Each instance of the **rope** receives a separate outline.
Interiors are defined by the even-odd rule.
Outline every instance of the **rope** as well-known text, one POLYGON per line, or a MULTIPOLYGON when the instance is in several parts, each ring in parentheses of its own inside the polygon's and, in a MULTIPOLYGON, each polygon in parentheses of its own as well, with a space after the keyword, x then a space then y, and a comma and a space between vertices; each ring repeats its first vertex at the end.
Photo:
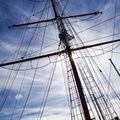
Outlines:
POLYGON ((81 33, 90 29, 104 23, 111 20, 116 18, 120 16, 120 14, 119 14, 115 16, 103 21, 92 26, 81 31, 75 34, 75 35, 81 33))
MULTIPOLYGON (((113 41, 114 39, 115 28, 116 22, 116 18, 115 20, 116 16, 115 18, 116 14, 117 2, 117 0, 115 2, 115 7, 114 16, 113 29, 113 41)), ((109 79, 108 88, 108 92, 107 92, 109 96, 109 91, 110 87, 109 89, 111 82, 111 75, 112 69, 112 65, 110 64, 109 79)), ((113 56, 113 51, 111 51, 111 60, 113 56)), ((112 50, 113 48, 113 43, 112 45, 112 50)), ((108 99, 108 96, 107 97, 108 99)))
POLYGON ((56 56, 55 59, 55 63, 53 65, 51 73, 49 77, 49 78, 45 91, 42 101, 39 111, 37 118, 37 120, 41 120, 44 112, 45 107, 47 100, 50 90, 53 79, 54 74, 56 66, 56 63, 58 62, 56 62, 58 58, 58 56, 56 56))

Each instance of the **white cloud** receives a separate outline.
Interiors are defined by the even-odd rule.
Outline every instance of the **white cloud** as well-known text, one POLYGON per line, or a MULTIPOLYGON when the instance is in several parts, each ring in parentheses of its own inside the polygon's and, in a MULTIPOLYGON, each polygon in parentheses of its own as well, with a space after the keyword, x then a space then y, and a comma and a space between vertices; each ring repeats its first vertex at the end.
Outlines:
POLYGON ((17 94, 15 97, 16 100, 22 99, 24 97, 20 94, 17 94))

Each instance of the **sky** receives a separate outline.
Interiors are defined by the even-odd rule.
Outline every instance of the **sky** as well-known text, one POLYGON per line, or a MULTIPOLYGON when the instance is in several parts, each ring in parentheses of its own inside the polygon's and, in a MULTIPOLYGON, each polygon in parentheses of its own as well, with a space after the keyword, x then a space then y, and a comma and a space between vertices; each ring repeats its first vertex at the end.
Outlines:
MULTIPOLYGON (((48 95, 44 92, 46 91, 49 93, 43 115, 42 116, 42 120, 70 120, 70 114, 65 84, 66 75, 66 71, 64 70, 65 66, 64 60, 64 55, 59 55, 58 58, 56 56, 28 62, 29 63, 20 63, 15 65, 7 66, 0 68, 0 102, 0 120, 27 120, 41 118, 38 114, 40 110, 42 110, 44 105, 41 101, 48 95), (57 58, 57 65, 56 63, 57 58)), ((50 1, 48 2, 45 10, 43 11, 45 5, 47 0, 0 0, 0 63, 3 63, 23 59, 20 57, 27 58, 32 57, 49 53, 57 51, 59 43, 60 44, 59 40, 57 27, 55 22, 45 23, 17 28, 13 28, 9 29, 8 26, 30 22, 49 19, 54 18, 53 10, 50 5, 50 1)), ((92 16, 82 17, 74 19, 69 19, 69 20, 76 31, 75 33, 74 30, 69 31, 69 25, 65 24, 67 29, 70 34, 75 36, 75 40, 79 36, 83 43, 82 45, 79 41, 78 46, 84 45, 88 45, 108 41, 118 39, 120 38, 120 34, 119 30, 120 26, 120 10, 119 8, 120 4, 119 0, 79 0, 58 0, 67 16, 89 13, 99 11, 103 13, 96 16, 92 16), (76 32, 78 35, 77 37, 76 32)), ((114 87, 117 91, 118 95, 120 95, 120 91, 119 86, 120 84, 119 77, 112 65, 110 63, 109 58, 111 58, 115 64, 120 73, 120 65, 119 61, 120 55, 120 50, 119 43, 116 43, 105 46, 96 47, 92 49, 88 49, 89 53, 85 54, 89 57, 92 56, 96 62, 98 66, 105 74, 110 82, 114 87)), ((111 97, 112 101, 115 107, 116 105, 111 97)), ((105 87, 106 92, 109 88, 105 87)), ((119 109, 116 107, 118 113, 119 109)), ((110 96, 112 94, 108 93, 110 96)), ((81 53, 84 51, 80 51, 81 53)))

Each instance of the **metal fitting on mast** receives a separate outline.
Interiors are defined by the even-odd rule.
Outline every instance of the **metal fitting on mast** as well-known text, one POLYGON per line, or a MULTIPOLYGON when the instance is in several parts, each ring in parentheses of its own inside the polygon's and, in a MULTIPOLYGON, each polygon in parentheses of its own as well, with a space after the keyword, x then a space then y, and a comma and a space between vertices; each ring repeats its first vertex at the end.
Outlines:
POLYGON ((67 31, 61 18, 59 16, 57 19, 58 28, 59 32, 59 36, 60 40, 66 47, 70 47, 70 42, 69 44, 70 40, 72 40, 74 37, 70 35, 69 35, 67 31))
POLYGON ((74 37, 68 34, 68 33, 64 25, 63 21, 58 12, 55 6, 55 4, 53 0, 51 0, 54 11, 55 16, 57 23, 59 34, 60 41, 64 44, 65 47, 70 47, 70 45, 69 41, 73 39, 74 37))

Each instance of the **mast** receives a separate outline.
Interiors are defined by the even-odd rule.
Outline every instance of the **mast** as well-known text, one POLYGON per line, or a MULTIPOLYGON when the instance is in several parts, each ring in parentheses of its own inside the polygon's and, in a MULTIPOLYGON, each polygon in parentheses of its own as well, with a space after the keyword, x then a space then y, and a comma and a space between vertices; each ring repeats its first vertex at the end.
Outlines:
POLYGON ((85 98, 82 87, 80 79, 78 74, 77 69, 75 65, 74 61, 72 57, 72 54, 70 46, 69 41, 75 37, 69 35, 67 32, 63 22, 62 19, 61 19, 59 14, 56 9, 55 5, 55 1, 53 0, 51 0, 51 1, 53 8, 56 20, 57 20, 57 24, 58 28, 60 41, 62 42, 65 47, 66 50, 68 55, 69 61, 70 61, 74 76, 77 87, 77 88, 79 95, 81 101, 84 114, 85 120, 91 120, 89 112, 85 98))

